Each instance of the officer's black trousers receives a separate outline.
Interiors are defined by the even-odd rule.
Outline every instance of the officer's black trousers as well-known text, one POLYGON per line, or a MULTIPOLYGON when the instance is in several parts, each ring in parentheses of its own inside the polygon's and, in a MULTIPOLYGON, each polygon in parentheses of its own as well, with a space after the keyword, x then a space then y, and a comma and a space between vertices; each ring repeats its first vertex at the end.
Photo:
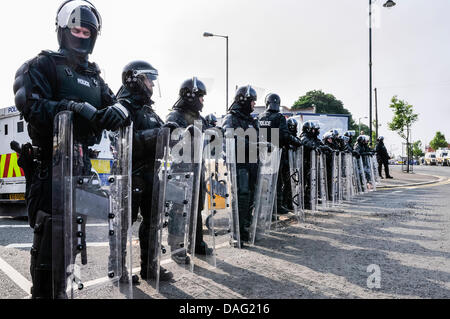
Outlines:
POLYGON ((385 175, 386 177, 390 176, 389 167, 389 161, 377 160, 378 164, 378 172, 380 177, 382 177, 382 168, 384 164, 385 175))

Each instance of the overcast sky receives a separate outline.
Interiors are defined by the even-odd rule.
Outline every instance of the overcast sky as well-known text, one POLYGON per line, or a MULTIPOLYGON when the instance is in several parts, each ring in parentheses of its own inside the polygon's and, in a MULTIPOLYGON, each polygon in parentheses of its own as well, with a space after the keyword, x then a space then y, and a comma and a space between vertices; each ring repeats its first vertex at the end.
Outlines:
MULTIPOLYGON (((98 63, 108 84, 116 93, 121 83, 121 69, 133 59, 145 59, 159 70, 162 98, 157 100, 156 110, 163 118, 175 102, 180 84, 192 75, 207 78, 211 88, 205 102, 204 116, 212 112, 222 116, 225 108, 225 38, 205 38, 201 35, 206 31, 230 36, 230 100, 234 95, 234 86, 251 84, 261 89, 258 104, 262 104, 266 93, 275 92, 281 96, 283 105, 290 106, 309 90, 319 89, 337 96, 354 115, 355 121, 369 113, 368 24, 368 1, 360 0, 176 0, 154 1, 132 0, 123 1, 107 0, 92 0, 103 17, 103 30, 90 61, 98 63)), ((450 89, 450 21, 448 17, 450 10, 450 0, 396 0, 397 6, 391 9, 382 8, 383 0, 376 0, 374 8, 373 53, 374 86, 379 90, 378 102, 381 127, 380 134, 385 136, 387 147, 397 154, 401 152, 401 139, 394 133, 387 130, 387 122, 392 119, 392 112, 388 107, 391 97, 396 95, 412 104, 419 115, 419 122, 412 127, 413 139, 428 143, 439 129, 450 141, 450 100, 448 96, 450 89)), ((58 50, 54 22, 60 0, 31 1, 26 0, 4 2, 0 26, 3 31, 0 83, 0 107, 14 105, 12 86, 15 72, 23 62, 45 49, 58 50)), ((362 119, 363 123, 368 124, 368 119, 362 119)))

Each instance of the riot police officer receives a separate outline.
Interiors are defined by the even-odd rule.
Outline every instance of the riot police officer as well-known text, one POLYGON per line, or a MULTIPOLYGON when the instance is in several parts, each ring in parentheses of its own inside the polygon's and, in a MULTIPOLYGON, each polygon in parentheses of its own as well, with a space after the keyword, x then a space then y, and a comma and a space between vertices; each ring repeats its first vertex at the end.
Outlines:
MULTIPOLYGON (((183 82, 179 92, 179 98, 172 110, 167 117, 165 127, 174 128, 189 128, 194 126, 196 122, 202 122, 202 132, 209 128, 209 127, 206 121, 201 115, 204 105, 204 97, 207 93, 207 89, 203 82, 194 77, 183 82)), ((202 182, 200 186, 200 191, 197 216, 193 216, 191 223, 197 223, 196 230, 195 253, 199 255, 211 255, 212 251, 203 239, 203 225, 201 213, 204 207, 204 203, 206 194, 206 185, 202 182)), ((176 254, 172 256, 178 263, 185 257, 178 254, 176 254)), ((186 263, 188 263, 189 259, 186 259, 186 263)), ((204 181, 203 175, 201 180, 204 181)), ((204 172, 202 168, 202 175, 204 172)))
MULTIPOLYGON (((115 96, 101 77, 99 67, 94 63, 89 62, 89 56, 93 51, 97 37, 101 29, 101 17, 95 7, 89 1, 65 1, 58 10, 56 21, 59 52, 44 51, 34 58, 28 61, 17 71, 14 85, 15 101, 17 107, 28 124, 28 131, 34 147, 39 150, 34 159, 32 170, 27 178, 28 190, 26 195, 28 212, 30 226, 34 229, 34 237, 31 255, 32 299, 66 298, 65 284, 52 286, 52 259, 63 259, 64 255, 52 256, 52 173, 53 123, 55 116, 62 111, 72 111, 74 115, 74 135, 83 148, 84 173, 90 173, 90 151, 88 147, 96 143, 101 137, 102 129, 115 130, 128 122, 128 111, 116 101, 115 96)), ((65 278, 59 278, 59 282, 65 281, 65 278)))
MULTIPOLYGON (((254 202, 255 190, 255 182, 257 179, 257 172, 258 168, 257 161, 251 161, 252 142, 248 136, 245 136, 245 159, 243 163, 238 161, 242 154, 236 154, 237 161, 236 167, 238 182, 237 189, 240 233, 241 243, 241 247, 250 240, 249 235, 249 231, 252 221, 252 210, 254 202)), ((223 122, 223 128, 225 135, 230 130, 241 129, 245 131, 249 129, 255 130, 257 136, 259 128, 259 124, 257 120, 252 117, 257 98, 257 94, 254 88, 249 85, 239 88, 236 92, 234 102, 230 107, 228 113, 223 122)), ((237 144, 240 137, 236 137, 237 144)), ((238 153, 237 145, 236 149, 238 153)))
POLYGON ((332 179, 333 165, 336 163, 333 163, 333 153, 339 152, 339 146, 337 143, 337 139, 339 135, 338 131, 336 130, 331 130, 327 132, 326 132, 323 137, 323 144, 329 147, 331 149, 324 151, 326 162, 327 180, 328 194, 332 194, 332 185, 333 181, 332 179))
POLYGON ((311 152, 314 151, 318 152, 329 151, 333 151, 329 146, 325 146, 322 142, 318 137, 320 134, 320 126, 318 122, 312 121, 307 121, 303 124, 301 138, 301 142, 304 147, 304 191, 305 209, 311 209, 311 198, 310 194, 311 186, 310 184, 311 180, 311 152))
MULTIPOLYGON (((261 129, 267 130, 267 141, 282 148, 286 146, 298 147, 301 146, 300 140, 289 132, 286 119, 280 112, 281 100, 278 94, 271 93, 267 95, 265 101, 266 107, 266 111, 259 116, 259 123, 260 131, 265 132, 261 129), (279 135, 279 141, 272 141, 271 133, 271 129, 278 129, 279 135)), ((277 214, 286 214, 290 211, 283 206, 282 207, 283 198, 283 194, 282 190, 283 186, 283 181, 280 170, 278 181, 277 179, 277 214)), ((280 168, 282 168, 284 164, 280 163, 280 168)))
MULTIPOLYGON (((358 155, 358 156, 362 158, 363 168, 366 178, 367 182, 370 183, 370 169, 367 157, 373 155, 373 151, 370 148, 368 144, 369 144, 369 137, 365 135, 360 135, 357 139, 355 150, 355 151, 358 155)), ((370 184, 369 187, 371 187, 370 184)))
MULTIPOLYGON (((125 66, 122 73, 122 86, 117 95, 119 102, 126 107, 130 114, 133 125, 132 188, 132 222, 136 223, 139 210, 143 219, 139 229, 141 268, 140 274, 143 279, 155 278, 157 274, 156 261, 157 224, 158 220, 157 211, 153 209, 152 200, 154 178, 156 145, 158 134, 164 123, 156 113, 152 107, 154 103, 152 100, 154 84, 158 76, 158 71, 146 61, 133 61, 125 66)), ((173 275, 165 269, 161 267, 159 274, 160 280, 165 281, 172 279, 173 275)), ((138 283, 138 276, 132 275, 133 283, 138 283)))
POLYGON ((348 140, 345 144, 345 151, 348 152, 353 153, 351 154, 355 157, 358 157, 359 155, 354 149, 354 144, 353 137, 355 136, 356 132, 352 130, 344 133, 344 137, 347 137, 348 139, 348 140))
POLYGON ((390 158, 386 148, 384 144, 384 137, 380 136, 377 140, 376 150, 378 166, 378 173, 381 179, 382 177, 383 179, 382 172, 382 166, 384 165, 385 174, 387 179, 391 179, 394 178, 390 175, 389 170, 389 158, 390 158))
POLYGON ((210 114, 206 116, 205 119, 207 123, 209 128, 212 128, 217 127, 217 122, 218 122, 217 118, 214 114, 210 114))

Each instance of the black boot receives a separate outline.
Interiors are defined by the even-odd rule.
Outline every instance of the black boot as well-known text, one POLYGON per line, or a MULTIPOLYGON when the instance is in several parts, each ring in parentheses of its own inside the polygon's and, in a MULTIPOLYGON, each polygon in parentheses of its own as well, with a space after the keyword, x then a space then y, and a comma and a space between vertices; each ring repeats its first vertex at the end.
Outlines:
POLYGON ((208 247, 208 245, 203 241, 199 243, 201 244, 196 245, 195 250, 195 254, 207 256, 209 256, 213 254, 213 249, 208 247))
POLYGON ((290 211, 286 208, 284 206, 280 205, 281 206, 277 207, 277 214, 280 215, 285 215, 289 213, 290 211))
MULTIPOLYGON (((152 279, 156 279, 157 275, 157 270, 156 266, 152 267, 148 268, 150 269, 145 268, 145 270, 141 269, 141 278, 144 280, 152 279)), ((162 267, 160 267, 159 280, 162 281, 169 281, 173 278, 173 274, 169 271, 162 267)))

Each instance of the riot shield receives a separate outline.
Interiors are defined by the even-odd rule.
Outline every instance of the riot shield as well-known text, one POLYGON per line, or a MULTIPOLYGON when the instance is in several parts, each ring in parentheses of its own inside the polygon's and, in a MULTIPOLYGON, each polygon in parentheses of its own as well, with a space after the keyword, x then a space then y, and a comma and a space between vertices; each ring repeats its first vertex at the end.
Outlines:
POLYGON ((368 156, 367 157, 367 165, 369 170, 370 182, 371 186, 372 186, 371 190, 374 191, 376 191, 376 180, 377 172, 373 169, 375 168, 374 165, 373 157, 374 156, 370 155, 368 156))
POLYGON ((258 239, 269 231, 271 226, 274 207, 277 189, 277 181, 279 173, 281 157, 281 149, 273 145, 269 148, 266 144, 259 147, 260 160, 258 170, 258 176, 254 204, 252 222, 249 233, 250 239, 250 244, 254 245, 256 240, 258 239))
POLYGON ((373 154, 372 159, 373 169, 375 177, 375 181, 378 183, 380 182, 380 178, 378 172, 378 162, 375 154, 374 156, 373 154))
POLYGON ((333 152, 332 157, 332 166, 331 170, 332 170, 331 191, 330 198, 331 196, 331 202, 334 207, 337 204, 339 195, 338 196, 339 191, 339 187, 338 183, 339 177, 339 165, 338 163, 339 159, 336 152, 333 152))
POLYGON ((342 199, 346 201, 350 200, 352 198, 353 194, 353 187, 352 176, 353 172, 352 167, 352 155, 349 153, 343 153, 342 156, 342 199))
POLYGON ((363 155, 365 156, 360 156, 362 157, 363 167, 366 179, 367 185, 367 191, 374 191, 375 183, 375 176, 374 176, 372 168, 371 155, 363 155))
POLYGON ((343 162, 343 157, 341 152, 338 152, 337 156, 338 172, 338 186, 338 204, 341 204, 343 199, 343 165, 342 160, 343 162))
POLYGON ((206 186, 206 193, 204 207, 202 211, 203 220, 205 221, 203 239, 212 250, 212 253, 205 256, 200 256, 196 255, 196 258, 203 260, 215 267, 225 260, 225 256, 224 249, 233 247, 240 248, 239 218, 237 200, 237 182, 234 146, 235 148, 234 138, 227 138, 224 145, 222 142, 213 144, 213 141, 221 141, 222 132, 217 129, 212 129, 206 131, 206 137, 211 143, 206 142, 204 150, 204 167, 205 165, 204 183, 206 186))
POLYGON ((367 193, 368 192, 367 181, 367 177, 365 167, 364 168, 363 156, 360 156, 358 160, 358 167, 359 175, 361 183, 361 188, 363 193, 367 193))
POLYGON ((323 154, 317 154, 317 159, 316 163, 318 163, 317 176, 318 185, 317 186, 317 197, 316 203, 319 204, 321 209, 325 210, 328 206, 328 188, 326 160, 326 155, 322 153, 323 154))
POLYGON ((364 193, 363 186, 362 187, 360 168, 359 161, 360 160, 355 157, 353 157, 353 158, 354 178, 356 187, 355 186, 356 193, 354 194, 360 194, 364 193))
POLYGON ((311 150, 310 155, 310 172, 308 189, 306 190, 309 194, 309 207, 312 212, 317 211, 318 191, 318 177, 317 179, 318 171, 318 155, 316 151, 315 150, 311 150))
POLYGON ((290 149, 288 153, 289 158, 290 178, 292 193, 292 201, 294 209, 294 212, 299 222, 304 222, 304 195, 303 164, 303 146, 296 149, 290 149))
POLYGON ((154 181, 152 201, 157 207, 157 239, 149 249, 154 249, 156 253, 149 255, 149 259, 152 255, 157 260, 148 260, 148 274, 156 269, 156 274, 149 276, 148 281, 158 292, 160 285, 160 271, 162 267, 173 273, 173 280, 178 281, 189 272, 193 272, 194 264, 195 241, 198 213, 202 170, 203 134, 197 128, 193 127, 193 137, 190 130, 178 129, 171 134, 169 128, 161 129, 158 136, 156 148, 154 181))
POLYGON ((74 129, 73 114, 69 112, 62 112, 55 117, 52 181, 52 265, 54 298, 61 299, 69 298, 94 299, 132 298, 131 276, 132 272, 131 260, 132 256, 131 242, 130 191, 130 171, 132 140, 132 127, 123 128, 109 138, 105 135, 95 143, 80 142, 74 129))

